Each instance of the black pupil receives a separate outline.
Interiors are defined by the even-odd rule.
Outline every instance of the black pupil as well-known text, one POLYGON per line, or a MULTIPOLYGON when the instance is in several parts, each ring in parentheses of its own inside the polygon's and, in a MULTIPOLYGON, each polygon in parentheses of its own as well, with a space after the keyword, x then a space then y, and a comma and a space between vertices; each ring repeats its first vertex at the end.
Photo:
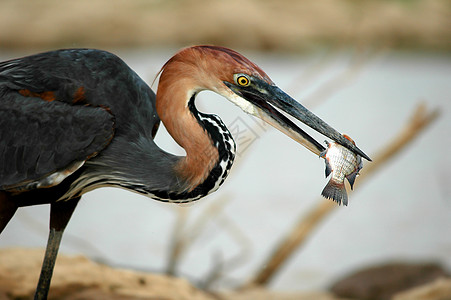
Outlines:
POLYGON ((247 79, 243 77, 241 77, 240 80, 240 84, 244 85, 247 84, 247 79))

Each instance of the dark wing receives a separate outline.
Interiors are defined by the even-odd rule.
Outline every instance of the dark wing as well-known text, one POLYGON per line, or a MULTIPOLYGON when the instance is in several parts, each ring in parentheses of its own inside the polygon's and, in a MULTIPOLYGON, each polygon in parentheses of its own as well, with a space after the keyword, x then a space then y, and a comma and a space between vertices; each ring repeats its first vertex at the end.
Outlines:
MULTIPOLYGON (((56 172, 65 172, 68 176, 74 163, 83 162, 100 152, 112 140, 114 129, 114 123, 113 116, 104 109, 86 106, 73 106, 55 101, 51 102, 46 102, 36 98, 24 97, 19 95, 15 97, 3 97, 0 101, 0 189, 21 186, 38 181, 56 172)), ((47 182, 50 186, 59 182, 47 182)))
POLYGON ((48 101, 54 100, 71 104, 86 104, 86 101, 89 96, 95 96, 97 87, 105 83, 105 79, 113 76, 110 74, 117 70, 117 63, 112 60, 113 55, 107 52, 95 50, 81 49, 67 49, 38 54, 8 61, 0 62, 0 96, 7 91, 14 90, 25 96, 38 97, 48 101))
POLYGON ((89 105, 86 100, 86 96, 83 89, 77 88, 81 79, 72 79, 65 74, 61 77, 55 76, 58 64, 58 60, 44 62, 59 52, 52 53, 0 63, 0 189, 26 189, 57 184, 72 172, 81 166, 83 162, 97 154, 108 145, 114 134, 114 118, 107 108, 89 105), (46 68, 39 65, 41 62, 54 67, 52 72, 45 72, 46 68))

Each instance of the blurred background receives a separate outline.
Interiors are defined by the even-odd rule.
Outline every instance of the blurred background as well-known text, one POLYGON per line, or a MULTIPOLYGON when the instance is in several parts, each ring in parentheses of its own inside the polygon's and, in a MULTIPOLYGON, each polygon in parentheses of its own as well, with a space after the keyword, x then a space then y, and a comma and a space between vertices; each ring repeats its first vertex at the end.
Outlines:
MULTIPOLYGON (((451 2, 444 0, 375 0, 363 1, 333 0, 307 1, 286 0, 212 1, 195 0, 137 1, 108 0, 55 1, 0 0, 0 61, 47 50, 79 47, 100 48, 116 53, 150 84, 163 64, 180 48, 195 44, 215 44, 235 49, 259 65, 277 85, 309 108, 335 128, 351 136, 371 158, 397 139, 421 101, 429 111, 439 111, 439 117, 360 185, 358 178, 348 207, 335 207, 322 218, 268 284, 270 288, 290 291, 327 289, 340 278, 360 268, 396 261, 436 263, 451 271, 451 157, 448 152, 451 145, 451 2)), ((216 289, 233 288, 245 284, 264 268, 267 258, 303 217, 328 200, 318 197, 327 181, 324 177, 324 162, 276 130, 264 125, 213 93, 203 92, 197 102, 199 110, 218 114, 228 126, 238 145, 237 159, 228 179, 215 194, 186 207, 161 203, 127 191, 105 188, 85 195, 68 226, 62 245, 61 253, 81 254, 110 265, 173 274, 187 278, 197 285, 216 289), (174 257, 173 248, 182 247, 181 255, 174 257)), ((47 239, 48 206, 21 208, 0 237, 0 247, 44 247, 47 239)), ((169 152, 184 154, 162 128, 157 137, 158 144, 169 152)), ((321 143, 324 137, 315 136, 321 143)))

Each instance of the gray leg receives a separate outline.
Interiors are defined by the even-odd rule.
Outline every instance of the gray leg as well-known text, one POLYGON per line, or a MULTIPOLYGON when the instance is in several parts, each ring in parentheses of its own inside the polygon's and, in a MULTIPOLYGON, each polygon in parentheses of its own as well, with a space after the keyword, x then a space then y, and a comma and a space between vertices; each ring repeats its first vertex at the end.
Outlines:
POLYGON ((60 201, 51 203, 50 221, 50 227, 49 236, 44 259, 39 280, 35 294, 34 299, 39 300, 47 299, 49 289, 55 263, 64 230, 72 215, 80 198, 72 199, 68 201, 60 201))

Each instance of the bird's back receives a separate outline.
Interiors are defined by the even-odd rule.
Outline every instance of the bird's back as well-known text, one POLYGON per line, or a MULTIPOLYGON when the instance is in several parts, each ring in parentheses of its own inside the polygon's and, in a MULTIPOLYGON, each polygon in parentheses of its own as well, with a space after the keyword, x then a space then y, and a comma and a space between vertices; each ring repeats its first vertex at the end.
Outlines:
POLYGON ((56 185, 91 160, 100 159, 107 148, 114 144, 144 137, 151 140, 159 120, 155 110, 155 96, 147 84, 118 57, 108 52, 88 49, 70 49, 49 52, 12 60, 0 63, 0 190, 8 190, 21 191, 56 185))

